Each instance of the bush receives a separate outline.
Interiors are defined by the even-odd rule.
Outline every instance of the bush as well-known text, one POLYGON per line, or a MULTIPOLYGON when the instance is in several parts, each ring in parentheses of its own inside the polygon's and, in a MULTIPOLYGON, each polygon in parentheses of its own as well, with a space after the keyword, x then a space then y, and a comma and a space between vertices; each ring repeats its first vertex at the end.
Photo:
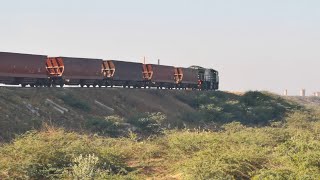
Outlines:
POLYGON ((92 109, 91 108, 87 102, 83 101, 78 98, 76 98, 71 95, 61 95, 59 98, 63 100, 64 102, 65 103, 70 106, 84 111, 88 112, 92 109))
POLYGON ((81 179, 88 180, 94 178, 97 170, 96 167, 99 160, 99 158, 94 155, 90 155, 83 157, 81 153, 79 157, 74 158, 73 163, 74 163, 72 167, 71 166, 72 172, 72 176, 76 179, 81 179))
POLYGON ((0 148, 0 179, 74 179, 78 177, 92 179, 144 179, 148 178, 159 179, 320 179, 320 113, 312 109, 300 109, 293 104, 286 104, 274 97, 265 97, 257 93, 250 93, 244 100, 225 97, 221 95, 200 101, 208 103, 198 107, 206 118, 203 123, 211 122, 211 117, 220 118, 230 113, 229 119, 237 121, 222 125, 217 131, 189 130, 163 130, 162 125, 167 117, 161 113, 146 113, 127 120, 116 116, 109 116, 105 118, 90 118, 87 125, 94 132, 101 134, 115 134, 120 126, 128 122, 137 127, 137 131, 129 133, 130 138, 109 138, 96 135, 84 135, 73 133, 69 133, 59 129, 50 129, 40 132, 30 132, 17 138, 11 143, 3 144, 0 148), (264 123, 266 119, 277 117, 281 121, 273 121, 271 126, 249 127, 247 123, 258 117, 262 118, 264 123), (163 134, 152 138, 137 139, 139 131, 146 135, 163 134), (238 110, 238 114, 229 112, 228 106, 238 110), (279 118, 292 111, 291 105, 296 110, 284 118, 279 118), (250 121, 243 121, 244 117, 251 117, 250 121), (273 115, 264 114, 264 111, 273 115), (265 111, 262 107, 268 107, 265 111), (252 97, 256 102, 252 102, 252 97))
POLYGON ((185 122, 191 123, 193 124, 202 125, 204 117, 205 114, 201 112, 197 111, 195 112, 183 112, 180 117, 181 120, 185 122))
POLYGON ((185 163, 185 169, 184 171, 188 179, 250 179, 251 175, 257 170, 263 167, 267 161, 267 154, 265 151, 265 149, 257 146, 252 146, 248 147, 239 145, 241 146, 236 147, 234 146, 230 149, 222 152, 219 146, 204 150, 194 155, 195 156, 185 163))
MULTIPOLYGON (((144 179, 148 178, 161 179, 255 179, 320 179, 320 122, 317 114, 301 111, 288 116, 284 125, 273 127, 262 127, 258 128, 248 127, 238 122, 234 122, 224 125, 220 131, 215 132, 195 130, 182 130, 164 131, 164 135, 137 141, 137 136, 131 132, 131 138, 105 138, 95 135, 91 136, 72 133, 68 133, 62 130, 50 129, 43 132, 30 132, 18 138, 14 142, 0 146, 0 179, 57 179, 61 178, 70 179, 82 178, 95 179, 144 179)), ((161 114, 155 115, 147 114, 150 121, 160 122, 164 119, 161 114)), ((121 117, 106 117, 111 122, 115 123, 122 122, 121 117)))
POLYGON ((195 98, 191 98, 196 102, 191 103, 187 101, 189 104, 198 109, 201 115, 198 119, 198 122, 209 122, 228 123, 234 121, 238 121, 244 124, 249 125, 267 125, 271 122, 278 121, 285 117, 285 115, 293 110, 298 110, 302 108, 299 105, 285 100, 278 96, 266 93, 263 93, 255 91, 250 91, 241 96, 234 95, 220 92, 205 93, 197 95, 195 98))
POLYGON ((139 114, 132 118, 128 119, 128 121, 126 121, 140 129, 138 130, 144 134, 151 135, 156 134, 160 134, 163 132, 163 128, 161 127, 162 123, 166 120, 166 115, 160 112, 156 113, 151 113, 139 114))
POLYGON ((301 112, 300 114, 295 113, 289 117, 287 126, 257 128, 247 127, 238 122, 234 122, 223 126, 224 131, 216 132, 205 132, 199 131, 193 132, 189 131, 179 132, 168 132, 165 140, 168 158, 175 162, 175 170, 184 174, 183 178, 188 179, 285 179, 320 179, 320 143, 319 139, 320 131, 319 132, 320 123, 314 115, 309 113, 301 112), (289 124, 298 122, 291 119, 298 119, 299 125, 293 126, 289 124), (309 126, 300 126, 305 123, 309 126))
MULTIPOLYGON (((168 134, 167 140, 168 144, 168 153, 171 159, 180 161, 180 163, 176 166, 179 171, 182 171, 185 179, 247 179, 257 170, 261 169, 267 161, 268 157, 267 153, 268 149, 263 147, 258 143, 252 143, 249 140, 245 141, 251 134, 245 135, 243 137, 235 139, 238 135, 227 132, 218 133, 210 132, 191 132, 187 131, 182 133, 177 132, 168 134)), ((240 128, 243 130, 238 130, 239 134, 245 132, 247 128, 240 128)))
POLYGON ((5 179, 9 178, 16 179, 49 179, 53 178, 55 179, 61 177, 63 172, 72 169, 74 163, 73 160, 83 154, 95 154, 99 160, 96 167, 107 172, 111 175, 121 172, 125 172, 128 170, 124 160, 125 156, 124 149, 116 145, 122 142, 116 143, 111 139, 102 139, 98 137, 81 136, 74 133, 67 133, 62 130, 53 130, 39 133, 35 132, 30 132, 18 138, 11 144, 4 146, 0 149, 2 156, 0 159, 0 179, 5 179))
POLYGON ((222 126, 226 131, 234 132, 238 132, 245 129, 247 127, 243 126, 240 122, 231 122, 233 123, 226 124, 222 126))
POLYGON ((100 135, 107 135, 113 137, 117 137, 121 135, 125 135, 123 133, 124 129, 123 124, 124 119, 118 116, 109 116, 104 118, 98 118, 94 117, 88 118, 85 125, 87 129, 94 133, 96 133, 100 135))
POLYGON ((311 125, 313 125, 309 122, 315 121, 317 120, 317 116, 316 118, 313 113, 305 111, 306 112, 300 111, 296 111, 285 118, 286 124, 288 127, 297 128, 303 128, 301 129, 311 128, 311 125))

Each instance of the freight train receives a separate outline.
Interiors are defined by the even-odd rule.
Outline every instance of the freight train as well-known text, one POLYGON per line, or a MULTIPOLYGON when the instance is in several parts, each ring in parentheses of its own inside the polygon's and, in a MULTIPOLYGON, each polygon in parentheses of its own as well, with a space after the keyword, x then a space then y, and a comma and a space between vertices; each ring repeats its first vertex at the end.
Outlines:
POLYGON ((92 59, 84 58, 58 57, 50 57, 42 55, 37 55, 16 53, 0 52, 0 83, 10 85, 20 85, 24 87, 28 86, 33 87, 46 87, 70 85, 77 85, 83 87, 106 87, 121 86, 125 88, 150 88, 152 87, 160 89, 164 88, 169 89, 185 89, 216 90, 219 88, 219 78, 218 71, 212 69, 208 69, 198 66, 192 66, 188 68, 168 66, 156 64, 148 64, 115 60, 92 59))

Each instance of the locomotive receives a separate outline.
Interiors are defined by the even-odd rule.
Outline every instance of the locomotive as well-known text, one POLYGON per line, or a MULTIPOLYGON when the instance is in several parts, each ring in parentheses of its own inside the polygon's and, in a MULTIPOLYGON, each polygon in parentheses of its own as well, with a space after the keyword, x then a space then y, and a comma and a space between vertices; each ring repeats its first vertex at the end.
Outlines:
POLYGON ((31 87, 46 87, 70 85, 77 85, 83 87, 106 87, 121 86, 125 88, 150 88, 152 87, 160 89, 164 88, 169 89, 188 89, 211 90, 218 90, 219 86, 219 76, 218 71, 197 66, 192 66, 188 68, 168 66, 156 64, 148 64, 115 60, 111 60, 65 57, 50 57, 42 55, 24 54, 18 53, 0 52, 0 83, 10 85, 20 85, 25 88, 28 84, 31 87))

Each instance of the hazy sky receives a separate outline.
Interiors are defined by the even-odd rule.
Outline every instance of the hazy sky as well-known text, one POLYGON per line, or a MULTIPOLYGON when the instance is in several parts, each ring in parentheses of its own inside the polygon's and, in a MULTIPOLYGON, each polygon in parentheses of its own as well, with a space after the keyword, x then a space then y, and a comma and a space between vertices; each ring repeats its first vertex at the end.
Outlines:
POLYGON ((147 62, 156 64, 158 57, 162 64, 181 66, 187 66, 195 64, 216 69, 220 72, 221 89, 234 91, 253 90, 268 90, 280 93, 287 88, 290 94, 297 94, 301 88, 306 88, 308 93, 320 90, 320 0, 191 0, 76 0, 0 0, 0 51, 31 53, 55 56, 63 56, 86 57, 135 61, 142 61, 143 56, 147 56, 147 62))

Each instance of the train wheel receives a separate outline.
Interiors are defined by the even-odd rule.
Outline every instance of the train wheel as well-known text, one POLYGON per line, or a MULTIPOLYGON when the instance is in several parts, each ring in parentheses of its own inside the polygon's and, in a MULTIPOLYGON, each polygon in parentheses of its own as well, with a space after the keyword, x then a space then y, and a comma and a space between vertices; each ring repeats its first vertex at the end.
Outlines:
POLYGON ((80 87, 83 88, 84 86, 84 84, 80 84, 80 87))

